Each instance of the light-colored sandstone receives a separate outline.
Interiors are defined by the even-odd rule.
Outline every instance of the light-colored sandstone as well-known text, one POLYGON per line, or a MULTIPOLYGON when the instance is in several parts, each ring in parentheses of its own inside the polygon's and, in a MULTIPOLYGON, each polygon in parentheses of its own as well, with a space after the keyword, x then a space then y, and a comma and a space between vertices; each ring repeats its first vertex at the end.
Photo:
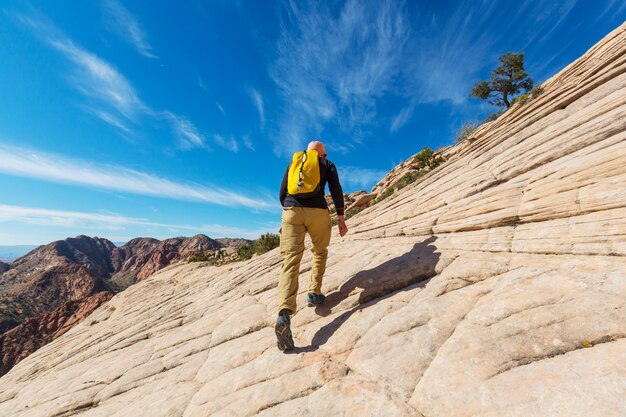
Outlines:
POLYGON ((342 239, 334 235, 323 289, 328 297, 325 305, 313 309, 304 306, 311 256, 307 250, 303 261, 298 312, 292 319, 297 350, 287 355, 277 351, 272 326, 277 307, 275 288, 281 261, 278 249, 244 263, 213 267, 194 264, 170 267, 119 294, 62 337, 38 350, 0 379, 0 415, 5 416, 294 416, 603 416, 626 416, 626 206, 626 23, 545 84, 545 93, 477 130, 469 140, 453 148, 446 163, 385 200, 349 219, 350 234, 342 239))

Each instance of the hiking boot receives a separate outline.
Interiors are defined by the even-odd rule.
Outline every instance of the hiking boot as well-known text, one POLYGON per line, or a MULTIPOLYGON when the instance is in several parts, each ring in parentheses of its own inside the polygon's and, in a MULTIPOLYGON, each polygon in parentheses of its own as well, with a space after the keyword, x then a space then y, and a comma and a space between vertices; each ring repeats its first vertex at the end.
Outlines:
POLYGON ((292 349, 295 347, 290 326, 290 319, 289 315, 285 310, 281 310, 275 324, 275 332, 277 339, 277 346, 279 350, 283 351, 292 349))
POLYGON ((322 294, 320 294, 308 293, 308 306, 311 307, 316 306, 322 304, 325 300, 326 297, 322 294))

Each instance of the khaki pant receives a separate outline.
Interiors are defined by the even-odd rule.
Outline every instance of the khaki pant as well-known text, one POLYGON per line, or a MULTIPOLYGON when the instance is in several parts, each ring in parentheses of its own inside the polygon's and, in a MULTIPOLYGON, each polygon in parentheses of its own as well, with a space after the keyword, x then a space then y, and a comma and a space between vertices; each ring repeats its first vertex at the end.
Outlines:
POLYGON ((330 216, 327 209, 299 207, 283 207, 280 237, 280 245, 283 264, 278 286, 279 296, 279 311, 286 308, 293 315, 296 311, 296 298, 298 290, 298 284, 300 264, 303 255, 305 234, 308 232, 312 242, 311 250, 313 254, 311 275, 308 292, 321 294, 322 279, 325 271, 332 226, 330 216))

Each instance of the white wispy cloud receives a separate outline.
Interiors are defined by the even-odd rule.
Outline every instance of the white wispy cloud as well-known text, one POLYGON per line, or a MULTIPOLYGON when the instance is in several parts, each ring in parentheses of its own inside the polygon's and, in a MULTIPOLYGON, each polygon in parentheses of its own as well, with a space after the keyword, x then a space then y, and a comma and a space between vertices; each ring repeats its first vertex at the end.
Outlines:
POLYGON ((100 109, 92 108, 88 106, 85 106, 85 111, 89 112, 103 121, 116 128, 128 134, 132 133, 132 129, 125 124, 120 118, 104 110, 100 109))
POLYGON ((268 232, 275 232, 279 225, 275 224, 250 229, 214 224, 193 225, 181 224, 173 224, 154 222, 148 219, 123 216, 112 214, 90 213, 74 211, 51 210, 49 209, 7 205, 0 205, 0 222, 15 222, 52 227, 112 231, 121 231, 134 226, 166 229, 170 232, 188 231, 192 234, 204 233, 214 238, 219 237, 238 237, 252 239, 258 238, 262 234, 268 232))
POLYGON ((234 153, 238 153, 239 147, 237 141, 232 137, 226 138, 223 136, 219 134, 214 134, 213 137, 214 143, 221 147, 234 153))
POLYGON ((142 101, 131 84, 117 69, 97 56, 77 46, 71 41, 67 39, 54 39, 49 42, 54 48, 64 54, 66 58, 75 64, 74 72, 71 78, 72 83, 75 88, 86 96, 110 106, 130 120, 135 120, 139 114, 147 112, 148 108, 142 101))
POLYGON ((267 197, 258 198, 234 191, 215 186, 184 183, 177 182, 121 166, 99 164, 91 161, 71 159, 60 155, 45 153, 30 149, 0 145, 0 172, 12 175, 37 179, 41 180, 89 187, 184 201, 193 201, 232 207, 245 207, 254 209, 269 210, 276 210, 277 204, 267 197))
POLYGON ((55 227, 59 227, 90 228, 100 230, 123 230, 123 225, 136 224, 144 224, 145 220, 113 215, 90 213, 86 213, 71 211, 63 211, 24 207, 20 206, 0 205, 0 222, 16 222, 55 227))
POLYGON ((216 103, 215 101, 217 107, 222 114, 226 117, 228 117, 223 107, 220 103, 216 101, 216 103))
POLYGON ((242 141, 244 145, 244 147, 252 151, 256 151, 255 150, 254 144, 251 139, 248 135, 244 135, 242 138, 242 141))
POLYGON ((203 90, 208 92, 209 90, 203 78, 199 75, 198 75, 197 79, 197 83, 199 87, 203 90))
POLYGON ((149 58, 158 58, 153 52, 153 49, 146 39, 146 35, 135 17, 117 0, 104 0, 102 2, 105 13, 106 20, 109 30, 131 45, 142 55, 149 58))
POLYGON ((530 39, 523 49, 525 49, 533 42, 543 43, 547 41, 554 32, 565 20, 569 15, 573 8, 576 6, 577 0, 566 0, 568 1, 554 2, 550 2, 544 5, 543 4, 543 9, 539 19, 535 20, 536 26, 544 26, 540 24, 543 23, 545 25, 540 37, 537 41, 536 38, 530 39))
MULTIPOLYGON (((189 118, 168 110, 156 111, 142 101, 135 89, 126 77, 111 64, 93 53, 79 46, 59 30, 45 17, 39 14, 34 17, 15 12, 15 17, 24 25, 32 30, 39 38, 59 52, 69 61, 73 64, 69 80, 71 86, 81 93, 86 98, 87 102, 82 108, 112 126, 116 127, 126 134, 131 133, 138 124, 140 118, 145 116, 155 119, 163 119, 168 122, 180 148, 184 149, 201 148, 209 149, 206 143, 206 138, 189 118)), ((123 8, 118 2, 113 1, 106 3, 113 8, 122 7, 119 11, 123 16, 123 8)), ((127 17, 132 18, 129 13, 127 17)))
POLYGON ((184 149, 197 148, 206 148, 206 138, 190 120, 183 116, 177 115, 169 111, 164 111, 162 114, 169 123, 178 141, 180 147, 184 149))
POLYGON ((257 90, 251 89, 250 94, 254 104, 258 112, 259 116, 260 129, 264 131, 265 125, 265 117, 264 104, 263 99, 261 95, 257 90))
POLYGON ((413 112, 414 106, 410 105, 401 110, 392 120, 390 128, 390 132, 394 132, 401 128, 410 118, 413 112))
POLYGON ((103 109, 99 116, 107 114, 103 121, 111 123, 113 113, 133 122, 137 121, 138 117, 150 112, 149 107, 142 101, 132 85, 115 67, 95 54, 84 49, 76 44, 53 25, 49 20, 42 16, 32 17, 17 13, 14 16, 23 24, 28 27, 41 39, 64 56, 72 65, 68 80, 71 86, 81 93, 88 100, 88 104, 93 108, 103 109))
POLYGON ((400 71, 403 51, 410 32, 402 2, 387 0, 364 5, 358 0, 348 0, 338 14, 315 2, 289 2, 283 15, 287 17, 281 23, 282 30, 277 47, 278 57, 271 70, 271 75, 281 94, 284 104, 283 113, 275 145, 275 153, 288 153, 303 146, 307 136, 318 135, 326 124, 334 122, 343 132, 350 132, 354 129, 372 122, 375 118, 377 100, 393 89, 395 80, 400 71))
POLYGON ((212 149, 207 142, 211 141, 212 144, 236 154, 239 150, 239 145, 237 141, 233 136, 225 137, 220 134, 207 135, 201 132, 199 128, 192 123, 188 118, 173 113, 169 111, 165 111, 161 113, 169 122, 174 134, 178 140, 179 147, 183 149, 202 148, 209 150, 212 149))
POLYGON ((494 6, 495 2, 476 2, 466 1, 458 4, 450 15, 433 17, 429 25, 422 27, 420 33, 410 41, 409 46, 413 59, 407 61, 404 73, 405 84, 404 89, 407 96, 416 103, 429 103, 443 101, 450 101, 458 105, 464 104, 468 98, 469 91, 478 73, 492 57, 490 52, 497 37, 488 30, 488 22, 493 19, 498 7, 494 6), (483 30, 476 30, 479 26, 483 30))
POLYGON ((341 143, 332 141, 328 141, 320 140, 326 144, 326 148, 330 155, 336 153, 344 155, 349 154, 355 150, 355 145, 352 143, 341 143))
POLYGON ((592 24, 596 24, 600 20, 605 18, 611 13, 614 15, 619 15, 622 8, 626 8, 626 3, 621 0, 607 0, 604 2, 605 6, 601 13, 598 14, 592 23, 592 24), (617 6, 617 9, 614 7, 617 6))
POLYGON ((387 175, 388 171, 380 169, 372 169, 350 166, 343 166, 339 168, 339 173, 342 184, 346 190, 370 189, 386 175, 387 175))

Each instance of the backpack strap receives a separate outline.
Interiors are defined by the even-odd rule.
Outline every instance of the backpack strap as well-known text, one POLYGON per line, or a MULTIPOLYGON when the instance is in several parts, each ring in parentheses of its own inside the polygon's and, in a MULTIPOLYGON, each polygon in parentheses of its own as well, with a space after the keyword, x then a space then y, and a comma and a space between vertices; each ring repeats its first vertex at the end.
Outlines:
POLYGON ((306 161, 307 157, 307 150, 304 150, 303 153, 301 166, 299 172, 299 180, 297 184, 300 187, 304 185, 304 184, 302 181, 303 177, 303 173, 304 165, 306 161))

